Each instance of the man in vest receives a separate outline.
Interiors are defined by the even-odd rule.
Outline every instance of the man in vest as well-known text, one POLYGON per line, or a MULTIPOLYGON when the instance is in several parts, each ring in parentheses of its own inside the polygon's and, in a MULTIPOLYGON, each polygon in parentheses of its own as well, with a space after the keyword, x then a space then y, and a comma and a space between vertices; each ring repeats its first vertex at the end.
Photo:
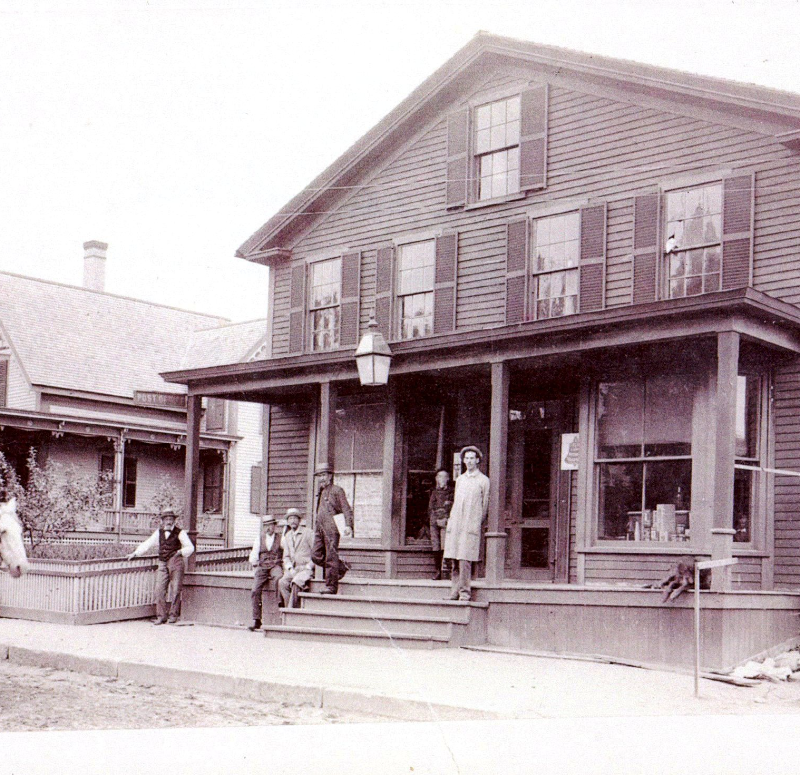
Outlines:
POLYGON ((301 515, 299 510, 295 508, 289 508, 286 513, 287 529, 282 539, 284 574, 279 581, 279 589, 284 607, 299 607, 299 592, 306 587, 313 574, 314 565, 311 560, 312 544, 312 533, 306 526, 301 524, 301 515))
POLYGON ((281 545, 281 538, 276 532, 276 519, 271 515, 265 515, 262 520, 262 527, 254 542, 249 558, 249 563, 255 567, 254 582, 251 594, 253 625, 248 628, 254 632, 260 630, 262 623, 262 594, 271 584, 274 590, 275 585, 282 575, 282 561, 283 551, 281 545))
POLYGON ((186 532, 176 524, 177 516, 175 512, 170 510, 160 514, 160 527, 147 539, 138 545, 134 551, 128 556, 129 560, 142 555, 158 547, 158 564, 156 574, 155 594, 157 615, 153 623, 159 625, 166 623, 175 624, 180 614, 181 602, 181 593, 186 560, 194 551, 194 547, 186 532))
POLYGON ((312 559, 315 564, 323 567, 325 575, 325 587, 320 594, 337 594, 339 581, 349 569, 349 565, 340 559, 338 553, 340 533, 334 517, 340 515, 344 522, 343 533, 346 537, 352 536, 354 524, 353 513, 342 488, 333 483, 333 472, 329 465, 324 464, 317 467, 315 473, 319 480, 320 489, 317 498, 316 523, 312 555, 312 559))

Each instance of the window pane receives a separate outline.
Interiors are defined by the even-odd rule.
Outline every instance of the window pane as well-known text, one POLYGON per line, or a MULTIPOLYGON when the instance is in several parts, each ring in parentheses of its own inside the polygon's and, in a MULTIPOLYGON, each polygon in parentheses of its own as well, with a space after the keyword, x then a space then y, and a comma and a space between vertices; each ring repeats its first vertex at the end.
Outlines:
POLYGON ((691 442, 694 387, 685 377, 667 376, 646 379, 644 444, 646 456, 671 456, 691 454, 691 442))
POLYGON ((435 256, 435 243, 433 239, 425 241, 401 245, 398 254, 398 294, 402 295, 433 290, 433 272, 435 256))
POLYGON ((599 500, 598 509, 598 538, 623 540, 628 537, 629 526, 637 515, 641 515, 642 505, 643 464, 638 463, 600 464, 599 500))
POLYGON ((733 514, 734 542, 749 542, 751 538, 751 519, 755 485, 757 472, 748 470, 735 469, 734 476, 734 501, 733 514))
POLYGON ((432 333, 433 315, 433 292, 417 294, 402 297, 401 323, 402 337, 406 339, 428 336, 432 333))
POLYGON ((356 405, 338 406, 335 413, 334 438, 333 442, 335 467, 337 472, 348 471, 382 470, 385 406, 381 404, 356 405))
POLYGON ((490 118, 491 110, 489 105, 483 105, 485 106, 478 107, 475 112, 476 129, 481 130, 488 129, 490 125, 490 118))
POLYGON ((520 117, 520 100, 519 96, 508 99, 506 102, 506 117, 507 121, 519 121, 520 117))
POLYGON ((756 459, 757 455, 758 401, 758 378, 750 375, 738 375, 737 381, 736 417, 735 430, 736 437, 735 453, 737 457, 756 459))
POLYGON ((605 458, 638 457, 642 455, 643 438, 644 386, 639 382, 619 382, 599 384, 598 407, 598 457, 605 458))
POLYGON ((310 312, 311 342, 312 350, 317 351, 332 349, 339 346, 339 306, 310 312))
POLYGON ((309 295, 309 308, 315 308, 338 305, 339 301, 341 270, 341 259, 332 259, 325 261, 317 262, 311 265, 311 285, 309 295))

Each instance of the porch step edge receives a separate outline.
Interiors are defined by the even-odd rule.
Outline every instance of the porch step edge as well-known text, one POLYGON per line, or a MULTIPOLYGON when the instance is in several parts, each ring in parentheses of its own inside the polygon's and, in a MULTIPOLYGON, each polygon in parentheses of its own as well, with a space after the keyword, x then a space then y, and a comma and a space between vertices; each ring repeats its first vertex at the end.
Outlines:
POLYGON ((465 608, 470 607, 487 609, 489 604, 483 601, 466 601, 430 598, 381 597, 375 597, 363 595, 348 595, 344 594, 328 595, 311 592, 301 592, 300 598, 324 599, 328 600, 335 599, 350 601, 405 604, 414 605, 439 605, 448 607, 465 608))
POLYGON ((300 608, 292 609, 282 609, 282 613, 289 616, 298 615, 328 617, 332 618, 337 617, 352 619, 359 619, 412 622, 416 623, 455 624, 463 626, 467 626, 467 622, 455 622, 449 618, 427 616, 405 616, 398 614, 375 614, 359 613, 344 611, 340 612, 336 611, 321 611, 300 608))
POLYGON ((397 641, 432 642, 440 643, 445 645, 449 643, 449 637, 437 635, 424 635, 409 633, 391 633, 355 630, 343 630, 318 627, 305 627, 289 625, 266 625, 261 628, 267 636, 271 633, 281 634, 312 635, 353 638, 361 638, 379 641, 397 641))

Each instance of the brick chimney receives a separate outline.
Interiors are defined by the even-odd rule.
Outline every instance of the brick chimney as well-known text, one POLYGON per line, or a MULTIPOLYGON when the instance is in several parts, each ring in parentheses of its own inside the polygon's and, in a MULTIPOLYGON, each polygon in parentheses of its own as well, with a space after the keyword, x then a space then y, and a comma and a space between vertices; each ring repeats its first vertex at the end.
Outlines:
POLYGON ((105 275, 106 253, 109 244, 91 239, 83 244, 84 252, 84 277, 83 286, 88 289, 99 291, 103 291, 105 284, 105 275))

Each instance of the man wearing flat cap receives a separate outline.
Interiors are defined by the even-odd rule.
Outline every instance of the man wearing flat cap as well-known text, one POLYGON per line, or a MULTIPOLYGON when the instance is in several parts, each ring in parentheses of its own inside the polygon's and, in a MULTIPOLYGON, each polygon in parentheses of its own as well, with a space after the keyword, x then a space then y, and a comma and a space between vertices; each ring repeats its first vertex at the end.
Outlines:
POLYGON ((354 527, 353 512, 342 488, 333 483, 333 473, 331 467, 324 464, 317 467, 315 474, 318 478, 320 490, 317 497, 316 520, 312 557, 314 564, 324 567, 325 579, 325 587, 320 594, 337 594, 339 581, 349 569, 349 565, 340 559, 338 553, 340 533, 334 517, 341 515, 345 524, 343 534, 348 537, 352 536, 354 527))
POLYGON ((194 547, 186 532, 176 524, 177 514, 171 509, 160 514, 160 527, 147 539, 138 545, 134 551, 126 558, 130 560, 158 547, 158 562, 156 574, 155 593, 157 615, 152 624, 176 623, 180 614, 182 585, 185 568, 185 561, 194 551, 194 547))
POLYGON ((453 503, 446 528, 444 558, 454 561, 458 564, 458 572, 453 569, 450 600, 470 600, 472 563, 479 559, 481 526, 488 512, 489 500, 489 479, 478 468, 482 458, 482 452, 475 446, 466 446, 460 451, 461 459, 467 470, 456 479, 453 503))
POLYGON ((299 608, 299 592, 305 589, 313 574, 314 565, 311 559, 312 547, 312 536, 310 531, 305 525, 301 524, 301 512, 295 508, 289 508, 286 513, 287 528, 282 538, 283 564, 284 573, 278 583, 279 589, 284 607, 299 608))
POLYGON ((249 558, 250 565, 255 566, 254 581, 251 594, 253 625, 248 628, 252 631, 260 630, 262 623, 262 596, 264 591, 276 585, 282 574, 282 560, 283 552, 281 544, 281 537, 276 534, 276 520, 273 515, 263 515, 260 531, 255 540, 249 558))

